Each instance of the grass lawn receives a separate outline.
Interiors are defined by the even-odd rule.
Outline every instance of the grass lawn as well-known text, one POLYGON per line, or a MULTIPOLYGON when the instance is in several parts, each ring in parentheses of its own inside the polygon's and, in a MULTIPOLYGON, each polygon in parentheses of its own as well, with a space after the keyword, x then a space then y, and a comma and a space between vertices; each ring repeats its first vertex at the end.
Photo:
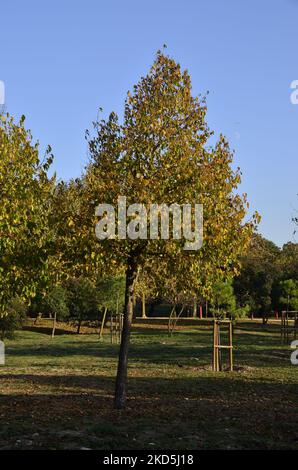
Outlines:
POLYGON ((254 321, 237 323, 234 333, 236 371, 215 373, 210 370, 212 337, 211 327, 201 323, 182 326, 171 337, 167 336, 166 326, 136 324, 133 329, 130 356, 127 409, 120 412, 113 409, 113 391, 119 345, 110 344, 109 333, 100 343, 97 334, 77 334, 63 331, 52 340, 47 330, 41 326, 18 332, 15 339, 6 342, 6 366, 0 366, 0 449, 144 449, 148 450, 163 449, 183 450, 198 449, 298 449, 298 422, 297 397, 298 367, 290 364, 290 347, 280 345, 279 326, 274 324, 264 326, 254 321))

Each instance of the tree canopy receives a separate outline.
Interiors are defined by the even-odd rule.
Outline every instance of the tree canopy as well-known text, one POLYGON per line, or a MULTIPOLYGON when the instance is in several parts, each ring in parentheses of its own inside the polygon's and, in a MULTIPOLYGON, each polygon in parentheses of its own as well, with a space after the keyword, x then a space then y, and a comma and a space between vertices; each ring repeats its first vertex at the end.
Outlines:
POLYGON ((52 161, 51 149, 49 147, 43 160, 40 159, 38 144, 33 143, 31 133, 26 130, 24 124, 25 120, 23 116, 19 123, 15 123, 12 118, 7 115, 1 116, 0 125, 0 196, 1 200, 0 211, 0 316, 7 315, 7 307, 12 298, 17 296, 29 300, 35 295, 37 287, 42 282, 46 283, 49 272, 47 268, 48 250, 51 230, 48 221, 50 200, 55 178, 49 179, 47 175, 47 171, 52 161))
POLYGON ((147 209, 150 204, 204 204, 204 242, 201 249, 186 253, 184 249, 185 239, 150 239, 142 235, 141 228, 130 219, 135 225, 135 236, 133 240, 126 238, 126 231, 116 238, 108 232, 106 239, 100 241, 98 249, 105 263, 116 263, 122 265, 126 272, 125 318, 119 360, 115 402, 117 407, 124 407, 129 334, 133 309, 134 288, 140 270, 152 259, 158 258, 164 262, 169 270, 174 269, 181 273, 186 283, 191 278, 194 287, 208 292, 216 280, 239 272, 239 256, 244 253, 258 218, 256 213, 250 222, 244 222, 247 205, 246 195, 239 196, 236 191, 240 181, 240 170, 232 170, 233 155, 225 138, 221 135, 214 147, 207 146, 211 133, 205 119, 207 110, 205 98, 192 96, 190 75, 172 59, 158 51, 156 59, 148 74, 140 80, 126 97, 123 124, 115 113, 111 113, 107 121, 103 120, 94 124, 95 134, 89 137, 90 161, 84 176, 84 194, 86 207, 89 207, 89 220, 95 222, 95 208, 100 204, 110 204, 116 208, 119 196, 125 196, 127 204, 142 203, 147 209))

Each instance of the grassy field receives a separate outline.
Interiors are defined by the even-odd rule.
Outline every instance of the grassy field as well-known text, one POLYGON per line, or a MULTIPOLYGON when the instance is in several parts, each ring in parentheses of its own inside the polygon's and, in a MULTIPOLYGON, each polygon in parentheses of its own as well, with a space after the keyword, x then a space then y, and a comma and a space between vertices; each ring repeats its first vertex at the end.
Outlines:
POLYGON ((196 326, 191 324, 180 327, 171 338, 167 336, 166 327, 161 324, 151 325, 136 324, 133 331, 129 370, 129 398, 126 409, 120 412, 113 409, 113 391, 117 360, 118 345, 111 345, 109 335, 100 343, 97 334, 77 334, 59 330, 56 338, 51 339, 46 327, 31 327, 17 333, 16 338, 6 343, 6 365, 0 367, 1 392, 0 397, 0 449, 145 449, 149 450, 162 449, 271 449, 298 448, 298 426, 297 396, 298 366, 290 365, 290 347, 280 345, 278 324, 263 326, 255 321, 238 322, 235 332, 235 372, 213 373, 210 368, 211 358, 212 333, 209 325, 196 326))

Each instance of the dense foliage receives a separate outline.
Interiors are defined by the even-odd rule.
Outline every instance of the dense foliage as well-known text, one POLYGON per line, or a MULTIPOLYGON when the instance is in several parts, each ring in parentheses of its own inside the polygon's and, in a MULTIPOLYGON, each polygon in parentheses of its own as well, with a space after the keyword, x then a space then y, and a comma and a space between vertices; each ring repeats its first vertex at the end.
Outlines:
POLYGON ((252 314, 259 315, 266 315, 274 310, 279 311, 286 308, 287 303, 281 293, 281 289, 284 282, 289 280, 298 281, 298 244, 287 242, 280 250, 273 242, 267 240, 259 235, 254 235, 250 248, 245 256, 242 260, 242 269, 240 275, 234 279, 233 284, 235 294, 239 303, 243 305, 248 304, 252 314))

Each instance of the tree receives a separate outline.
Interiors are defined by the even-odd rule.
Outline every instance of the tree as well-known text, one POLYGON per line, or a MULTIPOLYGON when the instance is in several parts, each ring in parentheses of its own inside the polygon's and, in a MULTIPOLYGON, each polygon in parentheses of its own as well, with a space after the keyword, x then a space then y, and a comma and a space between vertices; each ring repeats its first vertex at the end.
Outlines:
POLYGON ((204 244, 200 250, 189 252, 184 251, 185 239, 149 239, 142 236, 141 228, 131 216, 130 220, 136 232, 133 240, 121 236, 117 239, 110 236, 100 242, 98 250, 105 264, 121 264, 125 270, 126 281, 123 334, 120 347, 115 394, 115 406, 122 409, 125 405, 128 355, 136 279, 147 261, 156 257, 165 261, 168 266, 179 266, 179 272, 192 272, 192 279, 196 279, 196 286, 209 291, 213 280, 239 271, 238 257, 245 249, 256 219, 244 224, 243 219, 246 212, 246 197, 234 193, 240 181, 240 171, 234 172, 231 167, 233 156, 225 139, 222 135, 213 149, 206 146, 211 133, 205 121, 206 109, 205 99, 192 97, 189 73, 181 71, 180 65, 170 58, 159 52, 149 72, 134 88, 133 94, 129 93, 126 100, 123 124, 119 124, 117 116, 112 112, 108 120, 95 123, 95 135, 89 138, 90 161, 84 177, 85 197, 85 207, 89 207, 89 221, 98 222, 95 216, 95 207, 102 203, 117 206, 119 196, 124 195, 128 205, 138 202, 145 205, 148 214, 150 204, 194 204, 199 203, 204 205, 204 244))
POLYGON ((38 144, 33 144, 31 133, 24 128, 25 117, 22 117, 19 123, 15 124, 12 118, 7 115, 0 117, 0 197, 1 201, 0 210, 0 318, 5 316, 12 312, 8 307, 11 300, 17 297, 24 300, 28 303, 34 296, 39 285, 47 280, 48 274, 47 266, 48 248, 50 229, 48 224, 49 202, 52 192, 55 178, 48 179, 47 172, 52 161, 51 148, 47 150, 44 160, 40 161, 38 144))
POLYGON ((44 305, 44 311, 52 315, 53 319, 52 338, 54 338, 55 334, 56 327, 57 321, 63 320, 67 318, 69 314, 69 310, 67 304, 67 292, 61 285, 55 286, 48 292, 43 301, 44 305))
POLYGON ((298 311, 298 280, 288 279, 284 280, 279 283, 279 299, 280 307, 285 310, 294 310, 298 311))
POLYGON ((27 308, 25 304, 21 299, 16 297, 16 298, 11 299, 8 303, 6 307, 6 315, 0 316, 0 339, 3 340, 6 338, 13 338, 15 331, 22 326, 26 318, 27 308))
POLYGON ((101 325, 100 330, 100 340, 103 335, 103 330, 108 310, 109 312, 117 314, 123 310, 124 303, 125 281, 123 276, 118 275, 118 276, 102 278, 98 279, 97 283, 98 295, 98 301, 99 307, 102 311, 101 325))
POLYGON ((213 288, 211 305, 210 306, 210 310, 214 317, 227 317, 235 319, 247 315, 249 311, 249 305, 241 306, 237 306, 236 297, 234 294, 234 288, 233 290, 232 280, 227 280, 216 283, 213 288))
POLYGON ((214 285, 213 290, 213 294, 210 309, 213 315, 219 317, 229 315, 236 309, 236 300, 234 294, 233 288, 231 282, 219 282, 214 285))
POLYGON ((168 334, 172 335, 177 325, 179 319, 188 306, 188 308, 193 305, 193 290, 197 280, 193 277, 191 269, 187 271, 183 265, 177 266, 173 263, 169 263, 165 260, 155 260, 146 267, 147 271, 147 285, 150 289, 151 295, 164 300, 172 306, 169 317, 168 326, 168 334))
POLYGON ((69 311, 70 318, 76 322, 77 326, 77 332, 79 335, 81 326, 83 320, 93 319, 97 318, 98 312, 98 298, 96 289, 94 285, 88 278, 81 277, 79 278, 72 278, 68 279, 65 285, 67 292, 67 304, 69 311))
POLYGON ((255 234, 252 239, 247 253, 242 259, 242 268, 240 274, 233 280, 233 285, 238 304, 243 305, 249 305, 251 314, 258 314, 265 315, 271 311, 272 307, 272 292, 275 282, 280 279, 280 270, 278 265, 280 254, 280 249, 272 242, 264 238, 260 234, 255 234))
POLYGON ((141 300, 141 318, 147 318, 146 309, 146 300, 156 298, 160 293, 160 277, 157 275, 158 271, 158 264, 155 259, 148 266, 144 266, 140 272, 135 285, 135 298, 141 300))
POLYGON ((278 262, 278 267, 281 272, 284 279, 294 279, 298 280, 298 243, 287 242, 289 243, 284 244, 282 248, 278 262))

